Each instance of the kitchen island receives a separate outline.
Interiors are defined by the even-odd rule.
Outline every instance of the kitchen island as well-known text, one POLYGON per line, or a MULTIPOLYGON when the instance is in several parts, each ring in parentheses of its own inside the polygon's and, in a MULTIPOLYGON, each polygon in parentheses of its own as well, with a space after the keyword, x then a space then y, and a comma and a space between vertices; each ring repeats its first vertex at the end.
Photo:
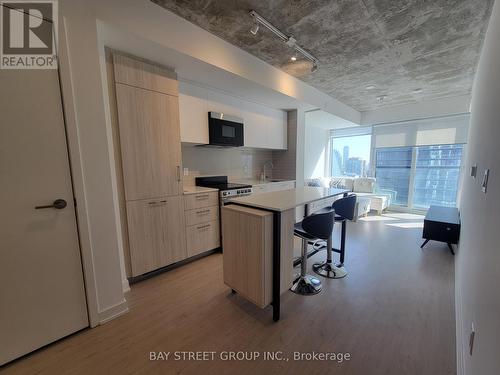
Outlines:
POLYGON ((350 191, 343 189, 312 187, 302 187, 283 191, 279 191, 246 196, 232 199, 222 210, 223 244, 224 252, 224 275, 226 284, 238 292, 245 288, 244 296, 261 307, 271 302, 273 307, 273 319, 277 322, 280 318, 280 296, 283 290, 288 290, 290 274, 282 275, 282 261, 286 262, 285 273, 287 269, 289 261, 292 265, 293 238, 294 212, 296 207, 305 206, 308 213, 307 205, 323 199, 347 195, 350 191), (233 287, 238 279, 241 289, 233 287), (255 292, 256 288, 263 288, 261 293, 255 292), (252 259, 245 258, 257 254, 252 259), (266 286, 270 287, 270 292, 266 286))

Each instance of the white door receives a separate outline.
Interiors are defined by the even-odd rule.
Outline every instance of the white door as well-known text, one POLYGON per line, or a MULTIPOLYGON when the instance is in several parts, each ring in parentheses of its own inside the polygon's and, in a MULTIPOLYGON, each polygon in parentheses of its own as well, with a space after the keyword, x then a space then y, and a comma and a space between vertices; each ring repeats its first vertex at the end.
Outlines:
POLYGON ((88 326, 88 320, 71 179, 57 70, 0 70, 0 365, 88 326), (63 208, 34 208, 38 206, 50 205, 57 199, 67 201, 67 206, 63 208))

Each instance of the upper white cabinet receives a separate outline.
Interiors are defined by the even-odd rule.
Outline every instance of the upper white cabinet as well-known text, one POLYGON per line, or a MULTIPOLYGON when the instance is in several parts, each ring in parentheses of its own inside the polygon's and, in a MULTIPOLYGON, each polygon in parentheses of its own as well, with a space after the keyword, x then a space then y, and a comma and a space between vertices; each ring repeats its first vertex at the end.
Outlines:
POLYGON ((208 121, 208 109, 206 100, 192 96, 180 94, 179 97, 180 125, 181 142, 186 142, 200 144, 209 144, 208 121))
POLYGON ((285 112, 280 111, 277 113, 272 115, 265 115, 254 113, 246 113, 244 129, 245 133, 244 145, 247 147, 282 150, 287 149, 287 125, 285 112))
POLYGON ((287 149, 287 119, 285 111, 280 111, 277 117, 269 117, 269 121, 267 124, 267 144, 268 148, 275 149, 287 149))
POLYGON ((182 142, 198 144, 209 144, 208 123, 208 112, 212 111, 226 113, 230 115, 242 118, 244 123, 244 147, 280 150, 287 149, 287 125, 286 112, 265 107, 207 89, 194 86, 183 82, 180 87, 179 102, 181 137, 182 142))

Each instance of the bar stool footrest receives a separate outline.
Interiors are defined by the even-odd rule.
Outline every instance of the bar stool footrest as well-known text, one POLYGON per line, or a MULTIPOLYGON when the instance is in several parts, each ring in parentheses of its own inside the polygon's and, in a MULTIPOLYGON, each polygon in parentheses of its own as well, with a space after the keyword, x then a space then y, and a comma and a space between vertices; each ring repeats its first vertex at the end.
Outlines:
POLYGON ((343 266, 339 267, 331 263, 323 262, 325 263, 318 263, 313 265, 313 268, 314 272, 321 276, 328 278, 335 279, 343 278, 347 275, 347 271, 346 270, 343 266))
POLYGON ((317 278, 313 276, 309 275, 305 275, 299 277, 290 290, 296 294, 305 295, 313 295, 318 293, 322 290, 322 286, 321 281, 317 278))

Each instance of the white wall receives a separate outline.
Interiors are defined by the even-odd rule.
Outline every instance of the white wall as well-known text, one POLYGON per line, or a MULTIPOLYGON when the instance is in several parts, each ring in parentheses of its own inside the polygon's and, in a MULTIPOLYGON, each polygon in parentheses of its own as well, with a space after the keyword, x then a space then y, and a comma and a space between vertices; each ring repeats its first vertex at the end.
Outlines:
POLYGON ((325 177, 325 170, 328 157, 329 130, 308 124, 307 118, 306 116, 305 133, 304 158, 304 178, 307 179, 321 177, 325 177))
POLYGON ((500 121, 500 76, 499 72, 500 60, 500 2, 497 1, 494 6, 482 52, 473 90, 466 170, 460 207, 461 211, 462 227, 459 250, 456 257, 457 346, 458 374, 477 375, 500 374, 500 361, 498 340, 500 336, 500 294, 498 288, 500 284, 500 243, 499 226, 500 204, 500 121), (490 177, 487 195, 481 192, 481 182, 483 173, 486 168, 490 168, 490 177), (472 323, 476 331, 475 343, 473 355, 469 355, 468 341, 472 323), (475 180, 469 175, 470 166, 477 163, 478 175, 475 180))

